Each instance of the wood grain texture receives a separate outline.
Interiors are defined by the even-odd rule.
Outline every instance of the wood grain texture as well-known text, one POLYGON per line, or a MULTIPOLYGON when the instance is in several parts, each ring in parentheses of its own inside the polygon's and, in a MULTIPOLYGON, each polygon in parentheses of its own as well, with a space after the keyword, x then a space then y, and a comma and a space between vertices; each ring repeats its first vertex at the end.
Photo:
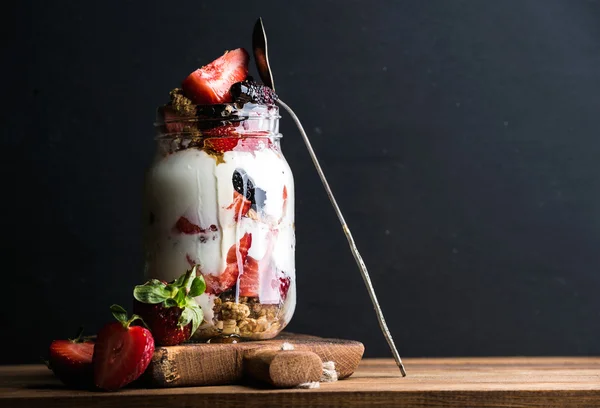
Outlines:
POLYGON ((297 351, 311 351, 317 354, 322 361, 335 361, 336 369, 341 379, 349 377, 356 369, 364 352, 364 347, 362 343, 356 341, 335 339, 326 339, 314 336, 285 333, 271 340, 244 342, 233 344, 213 344, 199 343, 157 348, 150 364, 143 377, 144 383, 149 386, 160 388, 233 384, 241 382, 244 374, 244 356, 257 350, 270 351, 279 350, 285 341, 292 344, 297 351))
POLYGON ((244 369, 245 377, 254 380, 266 383, 277 388, 292 388, 304 383, 320 381, 323 370, 323 366, 322 361, 318 355, 310 351, 288 350, 259 350, 248 353, 244 358, 244 369))
POLYGON ((364 359, 355 374, 347 380, 322 384, 319 390, 260 390, 238 385, 160 389, 127 389, 112 393, 73 391, 65 390, 46 368, 40 365, 0 367, 0 407, 72 407, 83 406, 95 408, 103 407, 205 407, 210 408, 231 407, 258 408, 292 406, 305 407, 364 407, 373 406, 396 407, 568 407, 575 408, 600 406, 600 358, 458 358, 436 359, 405 359, 409 377, 402 378, 392 359, 364 359))

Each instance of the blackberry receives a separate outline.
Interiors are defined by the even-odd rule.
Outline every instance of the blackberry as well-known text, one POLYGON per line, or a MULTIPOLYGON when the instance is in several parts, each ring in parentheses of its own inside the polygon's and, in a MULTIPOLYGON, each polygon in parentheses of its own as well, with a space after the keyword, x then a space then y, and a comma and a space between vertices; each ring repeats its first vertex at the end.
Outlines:
POLYGON ((254 204, 255 202, 255 188, 252 180, 243 169, 236 169, 233 174, 232 179, 232 183, 235 190, 236 191, 254 204))
POLYGON ((258 84, 258 83, 246 80, 246 81, 234 83, 231 87, 230 92, 236 104, 242 105, 246 103, 251 103, 269 105, 275 104, 278 98, 275 92, 270 88, 266 86, 258 84))

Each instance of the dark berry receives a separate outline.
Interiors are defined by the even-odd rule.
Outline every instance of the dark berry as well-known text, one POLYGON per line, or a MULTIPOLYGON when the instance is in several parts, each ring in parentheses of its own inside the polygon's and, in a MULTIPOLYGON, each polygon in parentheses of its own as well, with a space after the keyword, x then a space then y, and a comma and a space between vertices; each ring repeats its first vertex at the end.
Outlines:
POLYGON ((236 104, 242 105, 249 102, 259 104, 272 105, 277 101, 278 97, 272 89, 266 86, 262 85, 247 80, 245 81, 236 83, 231 86, 230 92, 236 104))
POLYGON ((240 194, 253 203, 255 203, 255 188, 251 178, 247 174, 243 169, 238 169, 233 172, 232 181, 234 189, 240 194))

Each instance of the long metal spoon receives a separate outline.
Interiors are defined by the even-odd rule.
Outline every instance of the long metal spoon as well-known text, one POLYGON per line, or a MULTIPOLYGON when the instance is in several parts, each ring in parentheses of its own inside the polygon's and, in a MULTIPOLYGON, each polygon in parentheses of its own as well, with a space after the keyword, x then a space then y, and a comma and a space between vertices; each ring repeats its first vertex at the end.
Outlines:
MULTIPOLYGON (((290 115, 299 129, 310 156, 338 218, 342 226, 343 231, 348 241, 350 248, 368 291, 379 322, 380 327, 386 339, 391 350, 397 365, 403 377, 407 375, 402 361, 386 323, 366 266, 358 250, 348 226, 344 218, 322 169, 306 133, 299 119, 290 107, 279 98, 278 102, 290 115)), ((269 65, 266 33, 262 22, 262 18, 259 18, 254 26, 253 35, 253 50, 259 74, 264 84, 270 87, 274 90, 274 86, 272 72, 269 65)))

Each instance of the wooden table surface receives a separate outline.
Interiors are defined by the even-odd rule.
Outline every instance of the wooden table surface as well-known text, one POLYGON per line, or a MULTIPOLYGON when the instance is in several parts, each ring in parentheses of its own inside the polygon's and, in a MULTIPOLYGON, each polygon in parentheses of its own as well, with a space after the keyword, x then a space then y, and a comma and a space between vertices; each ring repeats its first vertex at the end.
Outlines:
POLYGON ((364 359, 352 378, 334 383, 322 384, 318 390, 261 390, 240 386, 222 386, 161 389, 125 389, 114 393, 102 392, 74 391, 64 389, 46 368, 40 365, 16 366, 0 366, 0 407, 207 407, 211 408, 230 407, 258 408, 298 406, 325 407, 365 407, 369 406, 394 407, 600 407, 600 358, 553 357, 549 358, 461 358, 405 359, 409 377, 401 378, 392 359, 364 359))

